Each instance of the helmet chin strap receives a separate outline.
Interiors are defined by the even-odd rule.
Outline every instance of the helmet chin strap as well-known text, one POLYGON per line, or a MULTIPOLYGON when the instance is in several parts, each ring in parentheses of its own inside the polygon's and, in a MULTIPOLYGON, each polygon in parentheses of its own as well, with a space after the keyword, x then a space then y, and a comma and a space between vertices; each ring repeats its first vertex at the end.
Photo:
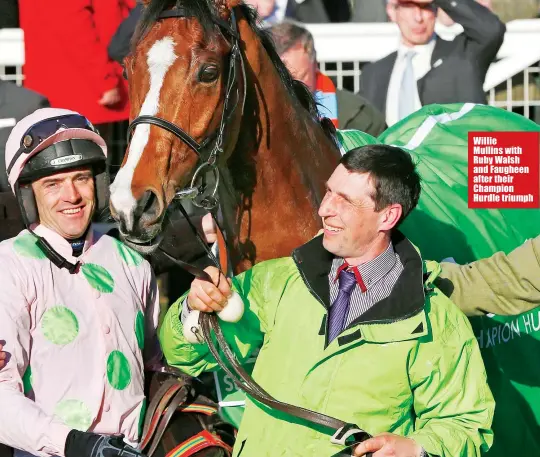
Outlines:
POLYGON ((27 227, 28 231, 36 237, 38 245, 48 259, 60 269, 65 268, 72 274, 76 274, 81 264, 80 260, 74 264, 70 262, 58 253, 50 244, 45 238, 41 237, 34 232, 28 225, 27 227))

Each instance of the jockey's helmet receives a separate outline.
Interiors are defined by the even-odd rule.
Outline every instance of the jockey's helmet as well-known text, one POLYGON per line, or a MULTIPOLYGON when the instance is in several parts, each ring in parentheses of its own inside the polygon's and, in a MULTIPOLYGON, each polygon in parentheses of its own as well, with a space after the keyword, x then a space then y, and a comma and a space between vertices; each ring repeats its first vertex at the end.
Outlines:
POLYGON ((10 186, 18 201, 26 227, 37 222, 39 218, 32 186, 26 184, 57 172, 88 165, 92 167, 95 179, 96 199, 96 211, 100 212, 107 207, 109 198, 109 181, 106 169, 107 146, 104 140, 88 119, 76 112, 64 109, 50 108, 43 108, 35 111, 18 122, 11 132, 6 144, 5 157, 6 170, 10 186))

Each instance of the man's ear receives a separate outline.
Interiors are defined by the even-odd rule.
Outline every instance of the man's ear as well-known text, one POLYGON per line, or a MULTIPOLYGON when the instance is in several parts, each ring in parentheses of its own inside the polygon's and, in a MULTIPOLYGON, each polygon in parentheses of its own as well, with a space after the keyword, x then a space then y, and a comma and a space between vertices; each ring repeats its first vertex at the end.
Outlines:
POLYGON ((386 11, 388 16, 392 23, 393 22, 397 22, 396 16, 396 12, 397 0, 386 0, 386 11))
POLYGON ((382 211, 381 212, 381 217, 379 230, 383 231, 389 231, 393 229, 397 225, 401 218, 403 210, 401 205, 396 203, 389 206, 382 211))

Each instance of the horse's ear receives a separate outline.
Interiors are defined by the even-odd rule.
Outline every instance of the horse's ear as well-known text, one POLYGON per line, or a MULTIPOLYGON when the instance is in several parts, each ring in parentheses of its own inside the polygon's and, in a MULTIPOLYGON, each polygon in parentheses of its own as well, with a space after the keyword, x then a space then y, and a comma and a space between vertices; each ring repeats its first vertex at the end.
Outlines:
POLYGON ((230 17, 231 9, 241 4, 243 0, 215 0, 214 3, 220 17, 224 20, 228 20, 230 17))

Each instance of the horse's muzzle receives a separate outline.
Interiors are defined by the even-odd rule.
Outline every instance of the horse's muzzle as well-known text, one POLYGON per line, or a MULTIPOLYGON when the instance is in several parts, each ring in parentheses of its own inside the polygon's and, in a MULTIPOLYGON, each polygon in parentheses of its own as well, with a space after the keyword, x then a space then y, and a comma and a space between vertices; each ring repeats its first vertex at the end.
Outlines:
POLYGON ((137 200, 135 206, 118 208, 114 206, 111 200, 111 214, 117 222, 120 235, 123 241, 141 254, 150 254, 156 250, 162 240, 161 232, 165 212, 164 207, 159 198, 154 192, 147 190, 139 200, 137 200))

